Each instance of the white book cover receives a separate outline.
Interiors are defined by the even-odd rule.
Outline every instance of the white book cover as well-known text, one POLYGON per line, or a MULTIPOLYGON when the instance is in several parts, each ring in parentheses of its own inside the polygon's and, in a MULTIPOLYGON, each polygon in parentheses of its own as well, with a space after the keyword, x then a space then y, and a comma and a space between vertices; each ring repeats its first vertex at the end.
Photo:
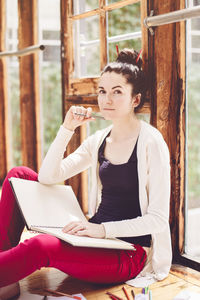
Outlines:
POLYGON ((75 246, 87 247, 108 248, 119 249, 134 250, 134 246, 127 242, 117 239, 104 239, 85 237, 81 237, 67 234, 62 232, 62 228, 70 222, 80 220, 84 221, 87 220, 82 211, 75 195, 71 187, 66 185, 45 185, 38 182, 12 177, 9 180, 25 222, 27 229, 49 234, 53 235, 75 246))

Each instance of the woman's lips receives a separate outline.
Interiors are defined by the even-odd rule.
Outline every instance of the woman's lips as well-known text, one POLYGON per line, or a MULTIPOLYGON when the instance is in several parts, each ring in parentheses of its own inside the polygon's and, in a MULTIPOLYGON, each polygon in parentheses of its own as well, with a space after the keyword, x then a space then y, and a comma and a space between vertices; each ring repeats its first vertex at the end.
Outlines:
POLYGON ((107 108, 102 109, 105 110, 112 111, 116 109, 107 108))

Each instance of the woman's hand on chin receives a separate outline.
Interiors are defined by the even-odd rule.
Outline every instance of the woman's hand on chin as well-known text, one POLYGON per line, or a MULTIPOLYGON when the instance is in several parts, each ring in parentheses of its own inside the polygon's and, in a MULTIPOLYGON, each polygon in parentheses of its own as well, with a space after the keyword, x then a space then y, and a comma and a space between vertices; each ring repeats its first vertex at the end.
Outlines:
POLYGON ((92 110, 90 107, 86 108, 85 108, 82 106, 71 106, 69 110, 67 112, 64 119, 63 125, 65 128, 70 130, 73 131, 78 127, 88 122, 93 121, 96 119, 91 116, 92 112, 92 110))
POLYGON ((87 222, 78 221, 74 221, 69 223, 61 230, 65 233, 80 236, 86 236, 96 238, 105 238, 105 229, 103 224, 98 224, 87 222))

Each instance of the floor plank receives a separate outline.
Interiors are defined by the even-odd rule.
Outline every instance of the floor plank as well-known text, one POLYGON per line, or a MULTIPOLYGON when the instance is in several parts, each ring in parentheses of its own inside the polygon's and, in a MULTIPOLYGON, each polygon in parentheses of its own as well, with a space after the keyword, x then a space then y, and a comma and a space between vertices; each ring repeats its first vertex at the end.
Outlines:
MULTIPOLYGON (((123 294, 122 289, 123 285, 100 285, 92 284, 78 280, 69 276, 58 270, 51 268, 44 268, 39 271, 37 271, 31 275, 21 281, 20 280, 21 291, 36 294, 45 295, 44 289, 47 288, 71 294, 77 293, 81 293, 89 300, 103 300, 110 299, 106 292, 109 291, 125 299, 124 292, 123 294)), ((192 291, 200 293, 200 281, 198 280, 199 272, 187 268, 187 274, 185 277, 183 271, 185 267, 179 266, 172 266, 172 270, 167 278, 163 281, 152 284, 150 288, 152 291, 153 300, 172 300, 180 291, 184 289, 188 289, 192 291), (196 277, 194 282, 192 277, 190 277, 190 272, 196 277), (180 268, 183 272, 179 273, 180 268)), ((133 289, 136 294, 141 293, 141 289, 125 285, 130 295, 131 295, 131 289, 133 289)))

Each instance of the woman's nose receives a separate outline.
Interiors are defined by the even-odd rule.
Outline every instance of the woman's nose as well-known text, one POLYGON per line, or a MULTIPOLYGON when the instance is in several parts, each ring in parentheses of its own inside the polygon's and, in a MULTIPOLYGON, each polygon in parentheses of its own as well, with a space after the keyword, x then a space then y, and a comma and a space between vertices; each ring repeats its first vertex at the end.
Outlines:
POLYGON ((112 102, 112 97, 111 93, 107 93, 106 96, 106 103, 107 103, 111 104, 112 102))

